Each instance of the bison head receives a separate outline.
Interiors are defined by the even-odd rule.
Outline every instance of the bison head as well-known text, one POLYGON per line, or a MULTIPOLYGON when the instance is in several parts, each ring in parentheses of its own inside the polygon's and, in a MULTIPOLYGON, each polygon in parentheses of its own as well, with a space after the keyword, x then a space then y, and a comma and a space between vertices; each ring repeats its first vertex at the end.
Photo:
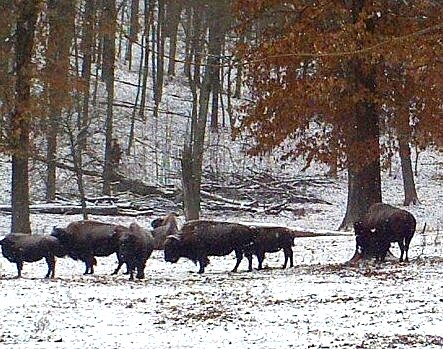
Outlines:
POLYGON ((154 229, 158 227, 163 225, 164 223, 163 224, 164 219, 162 218, 157 218, 155 219, 151 222, 151 225, 153 229, 154 229))
POLYGON ((54 226, 52 231, 50 235, 58 239, 62 244, 66 244, 70 242, 70 236, 69 232, 65 229, 63 228, 59 228, 54 226))
POLYGON ((164 255, 165 261, 173 263, 177 262, 181 256, 180 252, 182 245, 181 241, 179 237, 174 235, 171 235, 166 238, 164 245, 164 255))
POLYGON ((51 248, 51 249, 55 256, 59 257, 63 257, 67 255, 69 253, 68 252, 64 246, 62 244, 56 237, 52 236, 47 236, 46 238, 51 248))
POLYGON ((360 254, 365 254, 367 249, 369 248, 371 237, 371 230, 367 228, 363 221, 358 221, 354 223, 354 230, 356 238, 356 244, 357 252, 360 254))

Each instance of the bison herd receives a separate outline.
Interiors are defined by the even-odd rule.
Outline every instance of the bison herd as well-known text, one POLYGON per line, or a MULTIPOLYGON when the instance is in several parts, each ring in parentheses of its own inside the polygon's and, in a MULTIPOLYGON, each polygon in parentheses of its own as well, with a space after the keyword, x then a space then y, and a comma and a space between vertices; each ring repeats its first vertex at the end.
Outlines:
MULTIPOLYGON (((294 234, 290 229, 281 227, 251 226, 235 223, 200 220, 187 222, 179 230, 175 214, 171 214, 154 220, 151 224, 153 229, 149 231, 134 223, 126 227, 122 225, 105 223, 89 220, 73 222, 64 228, 54 227, 51 235, 8 234, 0 243, 4 257, 17 266, 18 276, 20 278, 24 262, 34 262, 44 258, 48 266, 46 277, 54 277, 56 258, 66 256, 85 262, 85 274, 93 274, 97 257, 108 256, 115 253, 119 264, 112 274, 117 274, 125 263, 130 281, 136 278, 143 279, 146 263, 154 249, 164 250, 164 260, 175 264, 181 257, 189 259, 199 266, 199 273, 203 273, 209 262, 209 256, 223 256, 235 251, 236 263, 232 271, 236 272, 244 256, 248 261, 248 270, 252 272, 252 257, 256 256, 260 271, 266 253, 284 250, 284 269, 288 264, 293 267, 293 258, 294 234)), ((401 250, 400 260, 408 261, 408 249, 416 227, 416 220, 409 212, 385 204, 379 203, 371 206, 361 221, 355 222, 354 226, 356 241, 356 255, 361 257, 374 256, 378 261, 383 261, 389 249, 391 242, 397 242, 401 250)))

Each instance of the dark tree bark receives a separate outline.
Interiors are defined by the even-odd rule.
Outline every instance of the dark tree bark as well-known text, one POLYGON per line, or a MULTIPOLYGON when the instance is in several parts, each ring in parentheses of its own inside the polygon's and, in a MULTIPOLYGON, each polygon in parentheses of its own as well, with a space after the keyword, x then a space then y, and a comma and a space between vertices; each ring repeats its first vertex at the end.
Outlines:
POLYGON ((12 156, 12 185, 11 196, 12 212, 11 233, 20 233, 31 234, 30 222, 29 199, 29 176, 28 167, 29 137, 31 117, 30 111, 31 103, 31 93, 30 95, 32 73, 31 62, 34 44, 35 26, 38 14, 39 1, 35 0, 27 0, 19 3, 17 8, 18 14, 16 29, 15 55, 16 67, 16 79, 15 91, 16 95, 15 108, 11 116, 11 140, 13 153, 12 156))
POLYGON ((407 206, 411 204, 418 204, 419 202, 414 179, 414 175, 412 167, 411 157, 411 153, 408 134, 403 133, 398 136, 399 144, 399 151, 400 155, 402 172, 404 192, 404 205, 407 206))
POLYGON ((132 44, 137 41, 137 36, 139 32, 139 24, 138 20, 139 16, 138 17, 139 7, 139 0, 131 0, 131 6, 130 25, 128 42, 126 54, 126 61, 128 61, 128 69, 131 70, 132 66, 132 44))
POLYGON ((141 51, 141 55, 139 64, 138 77, 137 89, 135 101, 131 116, 131 123, 129 136, 128 145, 126 150, 126 154, 129 155, 131 149, 135 134, 135 124, 137 112, 137 107, 141 92, 143 88, 142 82, 143 78, 143 64, 145 51, 146 53, 150 52, 143 47, 142 47, 141 51))
MULTIPOLYGON (((238 61, 237 68, 237 72, 235 82, 235 90, 233 96, 233 98, 240 98, 241 94, 242 80, 243 70, 243 66, 240 61, 239 63, 238 61)), ((239 43, 242 44, 244 43, 246 39, 244 35, 242 35, 239 39, 239 43)))
MULTIPOLYGON (((346 214, 339 228, 342 229, 350 228, 354 222, 362 218, 372 204, 382 201, 381 186, 380 152, 379 139, 379 118, 375 111, 375 105, 367 100, 363 100, 357 103, 351 129, 350 142, 352 149, 348 148, 348 196, 346 214)), ((375 74, 374 67, 363 67, 364 63, 355 58, 352 63, 353 69, 353 73, 357 85, 362 85, 370 91, 375 91, 375 74)))
MULTIPOLYGON (((355 221, 360 220, 372 204, 382 201, 381 184, 380 153, 379 136, 379 118, 375 110, 375 106, 373 102, 365 98, 356 101, 355 110, 348 133, 348 141, 351 146, 347 148, 348 171, 348 192, 347 207, 345 215, 339 229, 346 229, 351 227, 355 221)), ((350 74, 349 79, 353 82, 355 91, 359 91, 363 89, 370 92, 371 95, 375 95, 376 86, 375 77, 375 66, 355 57, 350 60, 350 74)), ((351 2, 352 12, 352 18, 354 23, 358 22, 360 14, 365 3, 365 0, 355 0, 351 2)), ((368 25, 368 30, 372 30, 370 25, 368 25)), ((356 38, 358 45, 360 40, 356 38)))
POLYGON ((104 0, 103 15, 106 31, 104 32, 103 51, 103 76, 106 87, 107 95, 107 112, 105 126, 105 150, 103 176, 103 195, 111 195, 111 184, 113 171, 112 164, 111 155, 113 132, 113 111, 114 89, 115 49, 116 20, 117 14, 115 0, 104 0))
POLYGON ((156 56, 155 73, 153 74, 154 80, 153 88, 154 90, 154 117, 158 117, 158 112, 162 98, 163 93, 164 71, 164 61, 165 31, 165 4, 163 0, 158 0, 158 10, 157 27, 155 39, 156 43, 156 56))
POLYGON ((185 12, 183 28, 184 28, 185 38, 185 61, 183 66, 184 68, 184 74, 185 76, 189 76, 191 68, 192 56, 191 51, 192 29, 192 20, 193 14, 192 16, 193 11, 191 6, 186 6, 184 12, 185 12))
POLYGON ((219 101, 221 86, 220 67, 222 51, 226 32, 228 25, 228 18, 227 14, 229 11, 229 3, 224 0, 220 0, 211 5, 213 8, 212 15, 216 17, 210 20, 209 35, 208 42, 210 54, 215 55, 212 59, 214 66, 210 68, 210 73, 212 96, 212 105, 210 126, 212 131, 217 131, 219 122, 219 101))
MULTIPOLYGON (((150 40, 150 27, 151 27, 154 8, 154 1, 144 0, 144 38, 145 40, 143 50, 144 48, 144 63, 143 70, 142 87, 142 91, 140 103, 139 116, 142 120, 146 121, 145 109, 146 105, 146 101, 147 83, 149 68, 150 40)), ((128 154, 130 147, 128 143, 128 154)))
POLYGON ((169 45, 168 66, 168 70, 167 72, 168 76, 174 76, 175 74, 176 63, 175 59, 177 47, 177 40, 178 26, 179 26, 182 9, 182 0, 167 0, 167 10, 166 14, 167 22, 167 35, 169 38, 169 45))
MULTIPOLYGON (((197 84, 197 75, 199 78, 200 74, 194 73, 193 77, 189 71, 188 78, 193 97, 193 109, 189 140, 185 143, 182 161, 182 172, 183 194, 185 216, 187 220, 199 219, 200 213, 200 207, 201 195, 200 191, 201 183, 205 136, 211 90, 211 78, 217 68, 217 63, 219 58, 214 52, 214 46, 208 45, 208 57, 206 61, 203 78, 201 85, 197 84)), ((216 6, 210 6, 208 16, 209 28, 213 28, 217 25, 219 12, 216 6)), ((195 61, 200 61, 199 55, 194 55, 195 61)), ((194 31, 194 35, 201 36, 199 31, 194 31)), ((196 25, 201 26, 197 21, 196 25)))
POLYGON ((121 14, 120 15, 120 19, 121 27, 119 30, 119 35, 117 53, 117 55, 120 59, 121 57, 124 35, 124 24, 125 18, 126 4, 126 0, 122 0, 120 7, 121 14))
POLYGON ((90 92, 91 68, 92 59, 95 47, 94 42, 94 24, 95 20, 96 4, 95 0, 86 1, 83 23, 81 45, 81 49, 83 56, 81 72, 81 78, 84 88, 82 97, 82 109, 77 122, 77 127, 79 136, 77 141, 80 154, 80 167, 81 165, 81 153, 85 151, 86 147, 86 139, 87 129, 90 122, 89 112, 90 92))
POLYGON ((48 41, 47 60, 49 119, 47 134, 47 164, 46 197, 46 201, 54 201, 56 192, 56 161, 57 139, 63 106, 66 105, 69 94, 69 84, 68 80, 69 72, 69 54, 73 36, 75 9, 75 3, 70 0, 49 0, 48 5, 49 35, 48 41))

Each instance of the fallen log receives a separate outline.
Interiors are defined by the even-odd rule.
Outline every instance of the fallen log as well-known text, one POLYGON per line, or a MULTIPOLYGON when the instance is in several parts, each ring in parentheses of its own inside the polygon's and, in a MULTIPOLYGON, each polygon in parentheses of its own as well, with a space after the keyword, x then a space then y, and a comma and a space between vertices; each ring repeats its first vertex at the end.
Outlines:
MULTIPOLYGON (((139 210, 128 208, 123 208, 116 206, 91 206, 86 208, 87 213, 92 215, 105 216, 151 216, 156 212, 152 209, 139 210)), ((52 214, 73 215, 81 214, 83 213, 81 205, 52 205, 30 205, 30 213, 52 214)), ((12 209, 10 205, 0 205, 0 212, 11 213, 12 209)))
MULTIPOLYGON (((174 191, 170 190, 163 189, 153 185, 149 185, 138 179, 131 179, 126 177, 119 173, 113 173, 113 186, 116 191, 123 192, 127 191, 137 195, 145 196, 149 195, 160 196, 170 199, 173 199, 176 195, 174 191)), ((93 177, 100 178, 104 175, 98 171, 82 169, 82 174, 93 177)), ((58 161, 56 163, 56 167, 62 169, 70 171, 75 172, 74 166, 58 161)), ((46 158, 42 156, 37 154, 33 154, 32 157, 35 160, 47 163, 46 158)))

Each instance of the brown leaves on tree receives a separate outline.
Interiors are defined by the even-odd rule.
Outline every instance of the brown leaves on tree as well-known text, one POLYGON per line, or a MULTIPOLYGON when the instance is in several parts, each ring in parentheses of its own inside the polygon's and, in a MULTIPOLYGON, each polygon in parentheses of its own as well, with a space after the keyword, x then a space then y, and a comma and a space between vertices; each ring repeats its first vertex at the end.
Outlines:
MULTIPOLYGON (((238 55, 247 68, 245 81, 253 97, 243 105, 239 129, 252 137, 255 142, 250 149, 251 154, 263 154, 277 147, 283 147, 287 157, 305 155, 309 162, 313 159, 325 162, 335 159, 358 157, 362 163, 371 162, 378 144, 366 139, 363 132, 356 134, 357 127, 355 117, 361 107, 373 108, 379 120, 379 131, 384 132, 393 127, 400 133, 412 129, 417 143, 442 145, 443 67, 443 3, 427 1, 325 1, 236 0, 234 8, 241 23, 239 30, 251 39, 238 48, 238 55)), ((382 149, 390 149, 387 143, 382 149)))

